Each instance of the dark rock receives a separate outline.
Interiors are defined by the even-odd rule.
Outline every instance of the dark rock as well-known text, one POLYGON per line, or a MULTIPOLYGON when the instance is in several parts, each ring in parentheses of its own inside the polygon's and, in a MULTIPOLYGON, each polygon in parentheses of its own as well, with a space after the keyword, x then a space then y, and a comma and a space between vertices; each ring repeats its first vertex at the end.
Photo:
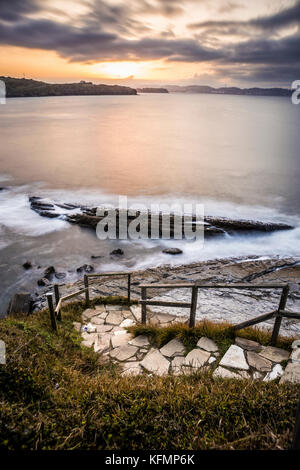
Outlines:
POLYGON ((69 223, 77 224, 82 227, 86 227, 96 229, 98 223, 101 219, 100 217, 90 216, 92 215, 78 214, 74 214, 76 215, 67 216, 66 219, 69 223))
POLYGON ((161 251, 164 253, 174 255, 181 254, 183 253, 181 249, 177 248, 167 248, 161 251))
POLYGON ((30 198, 29 196, 29 201, 30 203, 38 201, 42 199, 41 197, 35 196, 31 196, 30 198))
POLYGON ((219 217, 204 216, 205 222, 206 222, 213 226, 224 228, 225 230, 240 231, 259 231, 270 232, 278 230, 286 230, 294 228, 290 225, 282 223, 271 223, 258 221, 244 220, 235 220, 219 217))
POLYGON ((28 261, 27 261, 23 264, 23 268, 26 270, 28 270, 32 268, 32 263, 28 261))
POLYGON ((98 259, 103 258, 103 255, 91 255, 91 259, 98 259))
POLYGON ((114 250, 109 254, 115 256, 120 256, 124 255, 124 253, 122 249, 119 248, 114 250))
POLYGON ((4 191, 9 189, 6 187, 0 187, 0 191, 4 191))
POLYGON ((49 281, 52 278, 55 273, 56 272, 54 267, 53 266, 49 266, 49 267, 45 269, 44 273, 44 277, 48 279, 49 281))
POLYGON ((48 286, 50 285, 50 281, 46 278, 45 277, 40 279, 37 282, 38 285, 42 287, 43 286, 48 286))
POLYGON ((25 292, 24 293, 20 292, 21 293, 16 293, 12 298, 9 305, 7 313, 9 314, 7 315, 14 314, 28 314, 30 313, 31 305, 31 297, 29 293, 25 292))
POLYGON ((61 204, 56 203, 56 206, 60 208, 68 210, 72 210, 77 208, 79 207, 73 204, 63 203, 64 204, 59 203, 61 204))
POLYGON ((60 216, 60 214, 47 211, 43 211, 39 212, 39 216, 40 215, 44 217, 52 218, 56 218, 60 216))
POLYGON ((76 269, 78 270, 75 270, 79 273, 83 272, 90 273, 94 271, 94 267, 92 265, 88 265, 86 264, 82 266, 76 269))
POLYGON ((66 273, 60 272, 62 273, 55 273, 55 278, 60 279, 64 279, 66 277, 66 273))

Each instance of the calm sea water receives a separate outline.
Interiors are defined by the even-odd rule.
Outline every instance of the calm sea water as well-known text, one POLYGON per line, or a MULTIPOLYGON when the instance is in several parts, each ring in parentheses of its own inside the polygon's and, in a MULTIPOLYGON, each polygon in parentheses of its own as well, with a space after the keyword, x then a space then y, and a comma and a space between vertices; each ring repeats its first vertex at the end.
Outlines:
POLYGON ((32 288, 44 267, 53 264, 61 271, 68 271, 68 280, 76 278, 73 270, 82 263, 90 262, 91 253, 103 255, 94 265, 97 270, 139 268, 167 263, 183 263, 206 259, 234 256, 299 256, 299 233, 300 167, 299 163, 300 141, 300 106, 292 105, 289 99, 284 98, 181 94, 144 95, 136 96, 61 97, 10 99, 0 109, 1 146, 0 155, 0 186, 9 186, 10 190, 0 192, 0 277, 2 309, 6 308, 7 300, 14 291, 32 288), (137 242, 101 242, 91 233, 58 220, 43 219, 29 209, 28 195, 41 195, 63 201, 97 204, 116 201, 117 195, 128 195, 131 201, 160 202, 203 202, 207 214, 290 222, 296 226, 296 230, 269 235, 243 236, 206 242, 203 248, 196 243, 159 241, 137 242), (161 253, 163 246, 180 246, 184 252, 181 256, 171 257, 161 253), (117 262, 109 256, 111 250, 121 245, 126 255, 117 262), (28 259, 41 268, 25 273, 20 265, 28 259))

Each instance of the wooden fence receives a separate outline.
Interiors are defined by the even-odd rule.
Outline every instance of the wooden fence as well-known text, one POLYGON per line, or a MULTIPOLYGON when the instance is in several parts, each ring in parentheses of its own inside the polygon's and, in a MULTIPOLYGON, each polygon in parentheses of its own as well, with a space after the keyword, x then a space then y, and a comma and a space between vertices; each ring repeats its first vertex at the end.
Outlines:
MULTIPOLYGON (((182 308, 188 308, 190 312, 189 317, 189 327, 194 327, 195 325, 198 291, 200 289, 273 289, 281 289, 281 294, 278 309, 261 315, 249 320, 248 320, 233 326, 236 331, 247 327, 252 326, 273 318, 275 319, 272 333, 271 344, 276 345, 281 324, 282 318, 290 318, 300 320, 300 313, 286 311, 285 308, 289 293, 289 284, 252 284, 244 283, 222 284, 207 284, 196 282, 194 283, 150 284, 142 284, 138 286, 141 288, 141 320, 142 324, 146 324, 147 320, 147 306, 154 306, 182 308), (147 298, 147 289, 191 289, 191 302, 172 302, 160 300, 152 300, 147 298)), ((123 272, 112 272, 108 273, 94 273, 84 275, 84 288, 67 295, 60 297, 58 284, 54 286, 54 293, 56 305, 54 309, 52 295, 51 293, 46 295, 50 314, 52 328, 57 331, 57 325, 56 320, 61 321, 61 309, 63 302, 80 295, 85 294, 85 300, 87 308, 90 303, 89 288, 89 279, 99 277, 114 277, 127 276, 127 293, 128 303, 130 303, 131 295, 131 273, 123 272)))
POLYGON ((96 277, 112 277, 127 276, 127 294, 128 304, 130 303, 131 293, 131 273, 121 272, 111 272, 109 273, 98 273, 88 274, 84 275, 84 288, 76 291, 70 294, 60 297, 59 287, 56 283, 54 286, 54 293, 56 305, 54 310, 52 293, 46 294, 47 301, 50 314, 51 325, 54 330, 57 330, 57 325, 56 320, 61 321, 61 308, 63 302, 71 299, 80 295, 85 294, 85 302, 87 309, 90 303, 89 288, 89 278, 96 277))
POLYGON ((276 345, 281 324, 282 318, 287 318, 300 319, 300 313, 289 312, 285 310, 289 292, 289 284, 276 284, 250 285, 247 283, 221 284, 204 284, 195 282, 197 283, 160 284, 144 284, 140 285, 141 289, 141 298, 140 302, 142 306, 142 315, 141 319, 143 324, 146 324, 147 318, 146 319, 147 314, 146 305, 159 306, 164 306, 184 308, 190 308, 189 326, 194 328, 195 324, 196 309, 197 305, 198 289, 272 289, 280 289, 282 290, 278 309, 264 314, 236 325, 234 325, 234 329, 238 330, 261 323, 272 318, 275 318, 271 341, 272 346, 276 345), (147 299, 147 289, 151 288, 159 289, 162 288, 172 290, 170 289, 191 288, 191 302, 171 302, 147 299))

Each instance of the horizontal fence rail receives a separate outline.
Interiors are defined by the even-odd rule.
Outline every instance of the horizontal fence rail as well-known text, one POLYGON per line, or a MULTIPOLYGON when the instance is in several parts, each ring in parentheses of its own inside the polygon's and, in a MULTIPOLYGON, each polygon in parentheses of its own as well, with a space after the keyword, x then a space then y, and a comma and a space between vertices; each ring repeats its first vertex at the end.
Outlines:
POLYGON ((89 278, 94 277, 114 277, 127 276, 127 294, 128 304, 130 303, 131 293, 131 273, 123 272, 108 272, 106 273, 99 273, 85 274, 83 280, 84 284, 84 288, 62 297, 60 296, 59 287, 56 283, 54 286, 54 296, 56 305, 54 309, 52 293, 46 294, 50 316, 51 324, 53 330, 57 331, 57 325, 56 320, 61 321, 61 310, 63 302, 71 299, 80 295, 85 294, 85 301, 86 307, 89 307, 90 302, 89 289, 89 278))
POLYGON ((251 326, 255 325, 272 318, 275 318, 271 341, 271 345, 276 345, 281 324, 282 318, 287 318, 300 319, 300 313, 288 312, 285 309, 286 304, 289 292, 289 285, 280 283, 268 284, 254 284, 250 285, 246 283, 233 283, 235 284, 221 283, 212 284, 210 283, 202 283, 198 281, 194 283, 162 284, 144 284, 140 285, 141 289, 141 298, 140 303, 142 307, 142 323, 146 325, 147 317, 147 305, 178 307, 181 308, 190 308, 189 327, 195 327, 195 320, 197 303, 198 289, 247 289, 251 290, 258 289, 282 289, 278 310, 263 314, 252 319, 245 321, 233 326, 236 331, 251 326), (190 288, 192 292, 191 302, 170 302, 147 299, 147 289, 163 289, 169 289, 190 288))
MULTIPOLYGON (((281 289, 281 294, 278 309, 261 315, 233 326, 234 330, 240 330, 274 318, 275 319, 272 333, 271 344, 276 346, 282 319, 285 318, 300 320, 300 313, 296 312, 290 312, 285 309, 289 293, 289 285, 280 283, 264 284, 232 283, 218 283, 214 284, 197 281, 198 282, 185 282, 168 284, 162 283, 142 284, 138 286, 141 288, 141 298, 139 302, 141 306, 141 320, 142 324, 146 324, 147 318, 147 306, 156 306, 178 308, 186 308, 190 310, 189 319, 189 327, 194 327, 195 323, 198 293, 198 289, 246 289, 250 290, 259 289, 281 289), (147 290, 150 289, 191 289, 191 302, 156 300, 147 299, 147 290)), ((61 297, 58 284, 54 285, 54 293, 56 305, 54 309, 52 294, 50 293, 46 294, 50 315, 51 325, 54 330, 58 330, 56 320, 61 321, 61 310, 63 302, 80 295, 85 294, 85 301, 87 308, 90 303, 89 279, 101 277, 119 277, 123 276, 127 277, 127 298, 129 304, 131 299, 131 273, 125 272, 106 272, 102 273, 95 273, 85 274, 83 280, 84 284, 84 288, 67 295, 61 297)))

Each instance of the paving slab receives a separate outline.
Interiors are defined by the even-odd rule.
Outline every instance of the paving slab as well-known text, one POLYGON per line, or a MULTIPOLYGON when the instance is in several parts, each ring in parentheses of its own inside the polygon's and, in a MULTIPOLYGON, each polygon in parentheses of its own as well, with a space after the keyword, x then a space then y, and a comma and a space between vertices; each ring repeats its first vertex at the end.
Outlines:
POLYGON ((273 362, 279 363, 289 358, 290 354, 288 351, 278 348, 270 346, 266 346, 268 347, 263 347, 259 354, 263 357, 272 361, 273 362))
POLYGON ((271 372, 270 372, 264 377, 263 381, 266 382, 277 379, 283 375, 283 369, 281 365, 279 364, 275 364, 271 372))
POLYGON ((108 334, 98 334, 98 336, 94 344, 94 351, 99 354, 102 354, 106 352, 110 349, 110 335, 108 334))
POLYGON ((111 344, 113 348, 116 348, 120 346, 126 345, 131 338, 131 335, 127 333, 120 335, 112 335, 111 338, 111 344))
POLYGON ((247 355, 248 364, 255 369, 261 372, 270 372, 272 369, 272 362, 256 353, 257 352, 249 351, 248 350, 247 355))
POLYGON ((150 372, 152 372, 158 375, 164 375, 168 373, 170 366, 170 362, 156 349, 157 350, 151 349, 147 354, 141 362, 140 365, 150 372))
POLYGON ((123 328, 132 326, 136 323, 133 319, 127 318, 125 319, 121 322, 120 327, 124 327, 123 328))
POLYGON ((103 325, 99 324, 101 325, 96 325, 96 329, 98 333, 106 333, 112 331, 112 325, 108 325, 102 324, 103 325))
POLYGON ((241 379, 242 377, 237 373, 229 370, 220 366, 214 371, 213 376, 219 378, 230 378, 241 379))
POLYGON ((231 368, 245 370, 249 370, 249 366, 247 362, 246 363, 245 355, 243 349, 236 345, 232 345, 227 351, 221 360, 220 363, 221 366, 226 366, 231 368))
POLYGON ((294 362, 300 363, 300 348, 296 347, 298 348, 294 348, 290 357, 291 361, 294 362))
POLYGON ((295 383, 300 383, 300 364, 295 362, 296 363, 291 362, 293 363, 288 363, 282 376, 280 380, 280 383, 284 383, 288 382, 295 383))
POLYGON ((258 352, 260 352, 262 349, 262 345, 261 345, 257 342, 244 338, 240 337, 236 337, 235 342, 236 345, 240 347, 249 351, 258 352))
POLYGON ((130 340, 129 343, 130 344, 137 347, 142 348, 144 348, 150 346, 149 338, 145 335, 140 335, 130 340))
POLYGON ((197 347, 209 352, 214 352, 218 351, 218 347, 214 341, 206 337, 201 337, 197 343, 197 347))
POLYGON ((130 310, 137 322, 141 322, 141 307, 142 306, 134 305, 130 307, 130 310))
POLYGON ((105 320, 106 325, 107 324, 118 325, 123 321, 123 317, 121 311, 112 310, 111 312, 110 310, 105 320))
POLYGON ((182 367, 184 366, 185 362, 185 357, 183 356, 175 356, 171 363, 171 371, 174 375, 178 375, 182 374, 182 367))
POLYGON ((160 349, 161 354, 162 354, 166 357, 170 358, 175 356, 184 355, 185 351, 185 347, 181 341, 175 338, 170 341, 160 349))
POLYGON ((202 368, 208 361, 210 357, 210 353, 199 349, 193 349, 193 350, 189 352, 185 358, 185 360, 184 364, 193 368, 196 369, 202 368))
POLYGON ((99 318, 98 316, 93 316, 95 317, 92 317, 90 321, 91 321, 92 324, 97 325, 103 325, 105 321, 103 318, 99 318))
POLYGON ((139 349, 135 347, 127 344, 128 345, 121 346, 110 351, 110 357, 120 362, 129 360, 131 358, 135 355, 138 350, 139 349))
POLYGON ((87 309, 83 311, 81 316, 84 321, 90 320, 93 316, 97 315, 97 311, 94 309, 88 308, 90 309, 87 309))

